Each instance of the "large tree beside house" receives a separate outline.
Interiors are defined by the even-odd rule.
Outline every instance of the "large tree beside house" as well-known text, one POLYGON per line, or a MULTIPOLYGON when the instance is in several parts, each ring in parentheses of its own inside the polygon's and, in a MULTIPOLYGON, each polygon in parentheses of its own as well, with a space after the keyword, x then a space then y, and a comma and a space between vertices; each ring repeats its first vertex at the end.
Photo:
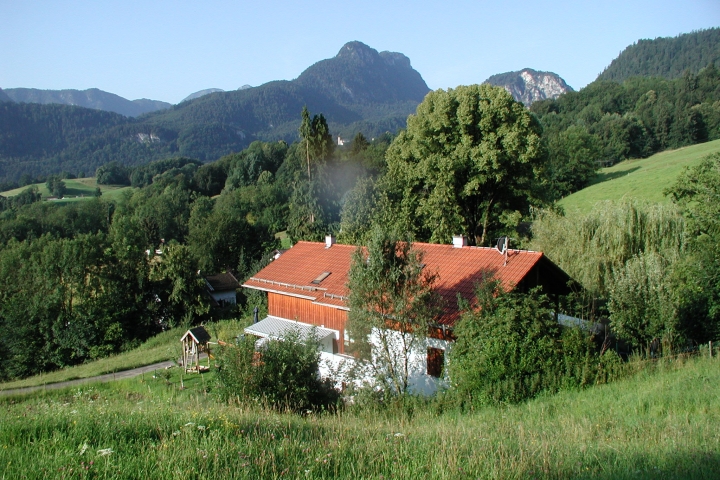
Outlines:
POLYGON ((541 142, 541 126, 531 113, 502 88, 483 84, 431 92, 408 119, 407 129, 398 135, 387 152, 387 174, 384 179, 387 196, 382 221, 398 224, 401 231, 413 232, 416 239, 436 243, 448 242, 454 234, 465 234, 471 245, 486 245, 498 228, 527 211, 533 197, 536 177, 540 175, 546 154, 541 142))

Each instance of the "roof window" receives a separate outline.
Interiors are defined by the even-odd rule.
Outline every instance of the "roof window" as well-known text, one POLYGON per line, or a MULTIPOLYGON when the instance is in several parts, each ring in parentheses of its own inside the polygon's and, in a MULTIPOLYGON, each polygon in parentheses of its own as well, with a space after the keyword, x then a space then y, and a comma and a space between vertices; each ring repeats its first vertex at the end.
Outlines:
POLYGON ((327 272, 327 271, 321 274, 310 283, 315 284, 319 284, 331 274, 331 272, 327 272))

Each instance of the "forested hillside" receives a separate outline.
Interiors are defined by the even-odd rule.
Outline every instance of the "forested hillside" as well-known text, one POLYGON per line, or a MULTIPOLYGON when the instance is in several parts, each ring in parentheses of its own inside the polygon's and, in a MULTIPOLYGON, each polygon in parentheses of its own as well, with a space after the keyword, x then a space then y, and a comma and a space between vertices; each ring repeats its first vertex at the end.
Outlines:
POLYGON ((578 92, 569 92, 553 100, 537 102, 530 107, 542 123, 551 161, 550 166, 558 194, 562 196, 582 188, 594 174, 598 164, 607 166, 628 158, 643 158, 660 151, 720 138, 720 71, 711 63, 696 75, 689 73, 675 80, 668 80, 658 77, 635 77, 621 83, 597 80, 578 92), (564 176, 570 171, 576 172, 585 169, 586 175, 574 178, 584 180, 573 185, 564 176))
POLYGON ((686 71, 695 74, 712 62, 720 63, 720 28, 713 28, 671 37, 640 40, 627 48, 599 75, 598 80, 609 80, 620 82, 632 77, 640 76, 644 77, 655 76, 671 79, 680 78, 686 71))
POLYGON ((54 104, 12 103, 0 103, 0 180, 18 180, 24 175, 29 179, 43 178, 49 174, 65 171, 75 174, 92 174, 99 165, 118 160, 130 165, 146 163, 156 158, 172 155, 175 150, 176 133, 156 127, 148 126, 118 114, 98 110, 54 104))

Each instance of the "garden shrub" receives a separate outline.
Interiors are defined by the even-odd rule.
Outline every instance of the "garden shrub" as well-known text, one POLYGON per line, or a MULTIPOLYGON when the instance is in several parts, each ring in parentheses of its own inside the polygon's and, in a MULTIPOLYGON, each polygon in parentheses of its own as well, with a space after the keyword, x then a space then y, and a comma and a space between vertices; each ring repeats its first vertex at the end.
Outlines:
POLYGON ((224 347, 220 354, 221 367, 218 373, 221 395, 224 400, 236 399, 241 402, 263 404, 276 409, 295 411, 330 408, 337 402, 339 395, 330 382, 321 380, 318 371, 320 356, 318 345, 312 335, 304 337, 295 331, 279 340, 270 340, 257 351, 256 346, 257 337, 248 335, 240 339, 237 345, 224 347))
POLYGON ((534 290, 527 294, 505 292, 497 281, 491 280, 483 283, 477 290, 478 308, 468 309, 456 327, 457 341, 450 353, 450 376, 456 393, 465 402, 475 405, 517 403, 536 396, 542 392, 555 392, 561 389, 574 388, 588 384, 594 379, 593 343, 586 332, 562 326, 556 321, 547 297, 534 290))

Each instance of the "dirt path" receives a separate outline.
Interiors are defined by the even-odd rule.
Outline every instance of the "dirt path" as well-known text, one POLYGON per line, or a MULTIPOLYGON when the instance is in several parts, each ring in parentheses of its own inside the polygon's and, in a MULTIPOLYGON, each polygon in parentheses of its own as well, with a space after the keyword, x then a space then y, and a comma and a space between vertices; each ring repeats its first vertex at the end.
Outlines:
POLYGON ((60 382, 37 386, 25 387, 12 389, 0 390, 0 396, 7 396, 11 395, 29 393, 41 390, 53 390, 88 383, 103 382, 107 382, 124 379, 132 378, 158 369, 163 369, 177 364, 172 361, 166 361, 118 372, 91 377, 60 382))

